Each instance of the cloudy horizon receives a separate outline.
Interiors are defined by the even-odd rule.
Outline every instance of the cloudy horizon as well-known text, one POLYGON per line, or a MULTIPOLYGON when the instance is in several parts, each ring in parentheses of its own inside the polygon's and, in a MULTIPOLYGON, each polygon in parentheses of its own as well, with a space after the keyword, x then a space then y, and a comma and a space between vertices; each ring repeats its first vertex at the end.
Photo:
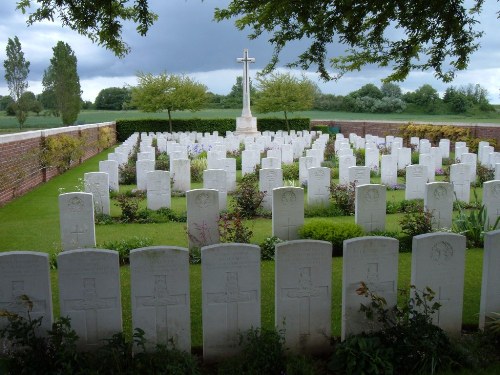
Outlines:
MULTIPOLYGON (((159 15, 159 19, 153 26, 146 37, 139 36, 132 24, 124 27, 123 38, 131 47, 131 53, 122 59, 80 35, 56 23, 46 22, 26 27, 26 16, 15 9, 17 0, 4 0, 2 13, 0 17, 0 60, 6 60, 5 49, 8 39, 18 35, 26 60, 30 61, 29 90, 37 94, 42 91, 41 81, 44 71, 49 66, 53 48, 60 39, 70 45, 78 60, 78 72, 83 93, 82 98, 93 102, 100 90, 109 87, 133 86, 137 83, 136 76, 138 72, 187 74, 207 86, 210 92, 227 95, 236 81, 236 77, 242 75, 241 66, 235 59, 241 56, 244 48, 248 48, 250 56, 256 58, 256 63, 251 66, 252 77, 270 61, 273 49, 264 36, 254 41, 247 38, 248 31, 237 31, 232 21, 213 22, 213 12, 216 7, 224 7, 228 0, 195 1, 173 0, 165 2, 150 2, 151 9, 159 15)), ((500 39, 495 36, 500 22, 496 16, 498 2, 486 1, 479 26, 484 32, 479 50, 471 56, 468 70, 457 73, 454 81, 449 84, 436 80, 431 72, 412 72, 404 82, 397 82, 404 92, 413 91, 424 84, 430 84, 442 94, 448 86, 460 86, 468 84, 479 84, 488 90, 490 103, 500 103, 500 39)), ((380 87, 382 78, 390 74, 390 70, 369 66, 360 71, 347 74, 338 81, 323 82, 313 70, 306 72, 307 77, 317 83, 323 93, 344 95, 370 82, 380 87)), ((293 61, 305 48, 305 43, 295 42, 286 47, 281 56, 280 66, 293 61)), ((0 95, 9 94, 1 64, 0 95)), ((328 56, 341 53, 344 47, 332 45, 328 56)))

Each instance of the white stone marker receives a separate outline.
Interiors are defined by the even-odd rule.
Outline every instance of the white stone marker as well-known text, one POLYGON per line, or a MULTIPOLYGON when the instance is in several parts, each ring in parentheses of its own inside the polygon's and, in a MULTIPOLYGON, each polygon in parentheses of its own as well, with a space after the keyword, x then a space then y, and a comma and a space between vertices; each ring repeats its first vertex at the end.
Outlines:
POLYGON ((332 246, 331 242, 308 240, 298 240, 276 244, 275 265, 275 326, 285 331, 285 345, 293 351, 298 353, 319 354, 329 350, 329 339, 331 335, 332 267, 332 246))
POLYGON ((176 159, 172 161, 172 167, 171 176, 173 183, 172 190, 177 191, 186 192, 191 189, 191 178, 190 159, 176 159))
POLYGON ((293 158, 294 154, 293 152, 293 148, 291 144, 285 144, 281 146, 281 159, 283 164, 292 164, 293 162, 293 158))
POLYGON ((91 193, 82 193, 76 192, 74 193, 67 193, 59 195, 60 228, 61 234, 61 243, 63 251, 79 248, 90 247, 96 247, 94 216, 93 198, 91 193))
POLYGON ((500 284, 500 230, 498 230, 484 233, 484 248, 483 259, 482 282, 479 319, 479 328, 483 330, 489 317, 492 317, 493 313, 498 313, 500 310, 500 292, 498 287, 500 284))
POLYGON ((227 183, 226 184, 227 190, 228 192, 232 192, 236 190, 236 159, 232 158, 223 158, 219 160, 219 164, 217 169, 224 169, 226 172, 226 179, 227 183))
POLYGON ((137 185, 137 189, 142 190, 146 190, 147 188, 147 173, 155 170, 155 161, 153 160, 138 160, 136 163, 136 173, 137 185))
POLYGON ((130 252, 131 301, 132 305, 132 322, 133 328, 140 328, 144 330, 148 349, 153 350, 157 344, 168 346, 172 345, 179 350, 190 352, 191 348, 190 303, 189 274, 189 252, 187 248, 176 247, 158 246, 135 249, 130 252))
POLYGON ((189 248, 204 246, 219 243, 219 233, 218 229, 219 211, 219 196, 217 190, 211 189, 194 189, 186 192, 187 210, 187 228, 189 244, 189 248))
POLYGON ((85 351, 95 349, 103 345, 103 339, 107 339, 122 331, 121 291, 120 286, 119 259, 118 252, 109 250, 95 249, 80 249, 64 252, 58 255, 60 316, 68 316, 71 320, 71 326, 79 337, 78 346, 85 351))
POLYGON ((473 182, 476 180, 477 176, 477 155, 473 153, 463 153, 461 156, 461 162, 462 164, 466 164, 470 166, 470 181, 473 182))
POLYGON ((389 186, 393 186, 397 184, 397 161, 393 155, 382 155, 381 160, 381 183, 389 186))
POLYGON ((450 167, 450 182, 452 183, 455 195, 455 200, 462 201, 468 203, 470 200, 470 166, 467 164, 461 164, 452 164, 450 167))
POLYGON ((496 162, 494 170, 495 169, 494 179, 496 180, 500 180, 500 163, 497 163, 496 162))
POLYGON ((171 197, 170 174, 168 171, 156 170, 158 171, 147 172, 147 205, 148 209, 153 210, 157 210, 161 208, 171 208, 171 197))
POLYGON ((259 151, 255 150, 243 150, 242 153, 242 175, 253 172, 255 167, 259 162, 260 164, 260 155, 259 151))
POLYGON ((355 293, 363 281, 370 291, 386 299, 388 309, 392 308, 397 302, 398 258, 399 244, 397 240, 392 238, 376 236, 367 236, 345 240, 343 246, 342 306, 342 318, 341 339, 344 340, 349 336, 380 329, 380 325, 376 323, 376 316, 374 321, 369 321, 363 313, 359 311, 361 304, 370 305, 370 299, 355 293))
POLYGON ((407 166, 411 164, 411 148, 408 148, 404 147, 400 149, 399 149, 398 153, 397 168, 399 169, 403 169, 407 166))
POLYGON ((102 172, 108 173, 109 181, 109 187, 112 191, 119 192, 119 163, 114 160, 105 160, 103 161, 99 161, 99 171, 102 172))
POLYGON ((425 195, 425 186, 427 182, 428 177, 427 168, 429 167, 422 165, 410 165, 406 167, 406 181, 405 196, 405 200, 416 199, 424 199, 425 195))
MULTIPOLYGON (((24 297, 25 295, 32 305, 29 315, 30 319, 37 319, 43 317, 40 326, 36 328, 37 335, 46 336, 46 332, 52 328, 53 316, 50 278, 49 269, 49 257, 46 253, 26 251, 13 251, 0 253, 0 309, 20 316, 28 320, 28 304, 24 297)), ((0 338, 0 351, 9 346, 7 338, 0 338)), ((9 324, 6 317, 0 317, 0 330, 9 324)))
POLYGON ((486 226, 485 230, 489 226, 493 226, 500 215, 500 180, 492 180, 483 183, 483 204, 486 210, 487 218, 486 226))
POLYGON ((355 166, 353 167, 349 167, 348 169, 349 183, 354 183, 357 185, 370 184, 370 168, 366 166, 355 166))
POLYGON ((453 203, 454 197, 452 184, 447 182, 435 182, 431 183, 427 183, 425 188, 424 203, 424 207, 425 211, 432 213, 432 229, 451 228, 452 224, 452 219, 453 203))
POLYGON ((84 184, 85 192, 93 194, 94 209, 97 214, 101 214, 110 215, 110 209, 109 186, 109 175, 104 172, 90 172, 84 174, 84 184))
POLYGON ((365 151, 365 166, 369 167, 371 171, 372 170, 378 172, 380 171, 379 164, 379 150, 376 148, 366 148, 365 151))
POLYGON ((262 202, 262 207, 267 210, 272 210, 273 193, 273 189, 278 188, 283 186, 283 173, 282 169, 261 169, 259 172, 259 191, 266 193, 262 202))
POLYGON ((429 303, 439 302, 441 306, 433 318, 433 323, 449 334, 457 336, 461 334, 463 301, 465 258, 466 240, 465 236, 449 233, 440 232, 413 236, 411 275, 411 285, 415 285, 416 289, 420 293, 428 287, 435 292, 435 299, 429 303))
POLYGON ((281 164, 278 158, 272 157, 261 158, 261 168, 264 169, 281 169, 281 164))
POLYGON ((292 187, 281 187, 273 190, 272 223, 272 235, 284 240, 291 240, 298 239, 298 228, 304 224, 304 191, 302 188, 292 187))
POLYGON ((442 169, 442 158, 441 149, 438 147, 431 147, 431 151, 430 153, 432 157, 432 159, 434 163, 434 171, 437 169, 442 169))
POLYGON ((355 187, 355 223, 361 226, 366 232, 370 232, 378 230, 381 231, 385 230, 386 208, 386 188, 384 185, 376 184, 368 184, 364 185, 359 185, 355 187))
POLYGON ((241 350, 239 343, 239 334, 251 328, 259 328, 261 320, 260 263, 260 249, 257 245, 241 244, 218 244, 201 248, 202 280, 202 313, 203 335, 203 357, 205 361, 215 361, 235 355, 241 350))
POLYGON ((300 184, 303 184, 308 182, 308 169, 314 166, 314 157, 306 156, 304 157, 300 157, 299 160, 299 178, 300 184))
POLYGON ((441 139, 439 142, 439 148, 441 149, 441 153, 443 158, 449 158, 450 154, 450 140, 448 139, 441 139))
POLYGON ((422 165, 427 167, 427 171, 428 175, 427 174, 427 179, 430 183, 435 181, 435 166, 433 158, 431 154, 427 153, 428 154, 420 154, 419 157, 419 165, 422 165))
POLYGON ((203 189, 214 189, 218 191, 219 197, 219 210, 226 210, 227 206, 227 179, 225 170, 221 169, 208 169, 203 171, 203 189))
POLYGON ((344 156, 339 157, 339 184, 344 185, 348 184, 349 182, 349 175, 348 168, 351 167, 356 166, 356 158, 353 156, 348 155, 344 155, 344 156))
POLYGON ((324 167, 314 167, 308 169, 309 174, 308 181, 308 191, 307 193, 308 205, 320 205, 325 206, 329 204, 330 192, 331 171, 330 168, 324 167))

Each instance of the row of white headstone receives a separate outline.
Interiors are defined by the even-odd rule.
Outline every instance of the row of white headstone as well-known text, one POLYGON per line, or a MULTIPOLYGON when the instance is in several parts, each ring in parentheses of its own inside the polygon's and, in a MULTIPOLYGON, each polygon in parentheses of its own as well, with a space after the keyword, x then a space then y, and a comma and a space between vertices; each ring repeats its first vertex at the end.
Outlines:
MULTIPOLYGON (((207 246, 201 249, 202 265, 202 285, 203 356, 207 360, 216 360, 238 353, 239 333, 261 326, 261 279, 260 248, 255 245, 231 243, 207 246)), ((276 246, 275 265, 275 326, 284 330, 286 346, 296 352, 317 354, 328 350, 331 333, 332 291, 332 244, 322 241, 300 240, 281 243, 276 246)), ((132 250, 130 255, 132 327, 144 329, 149 349, 157 344, 174 343, 178 349, 191 351, 189 253, 186 248, 159 246, 132 250)), ((58 271, 60 315, 71 319, 71 325, 78 335, 80 348, 88 350, 103 344, 102 340, 122 330, 121 292, 118 253, 110 250, 92 249, 78 249, 61 253, 58 257, 58 271)), ((360 311, 360 305, 371 302, 356 292, 363 281, 371 291, 386 299, 389 308, 397 303, 398 289, 398 240, 384 237, 361 237, 344 241, 342 281, 342 340, 351 335, 380 328, 376 322, 368 320, 360 311)), ((457 234, 439 232, 413 237, 411 283, 421 292, 428 286, 437 294, 433 302, 439 302, 441 306, 432 321, 451 335, 459 335, 461 331, 464 285, 465 237, 457 234)), ((0 308, 27 317, 26 295, 32 304, 30 315, 32 319, 43 317, 40 333, 50 329, 53 318, 52 299, 48 255, 44 253, 16 251, 0 253, 0 308)), ((482 330, 489 313, 500 311, 500 295, 497 290, 500 280, 500 231, 485 233, 485 242, 479 324, 482 330)), ((0 318, 0 328, 7 324, 6 318, 0 318)))

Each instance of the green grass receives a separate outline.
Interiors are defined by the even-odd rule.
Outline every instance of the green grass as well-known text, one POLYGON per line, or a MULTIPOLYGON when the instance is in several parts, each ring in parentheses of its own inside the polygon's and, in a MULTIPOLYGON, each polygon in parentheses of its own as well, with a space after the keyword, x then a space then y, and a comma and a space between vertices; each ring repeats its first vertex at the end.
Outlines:
MULTIPOLYGON (((500 124, 500 113, 487 113, 480 115, 473 116, 461 115, 436 115, 411 113, 391 114, 363 113, 320 111, 303 111, 299 112, 291 113, 289 117, 303 117, 322 120, 374 120, 427 122, 431 123, 442 122, 485 123, 495 123, 500 124)), ((146 113, 138 111, 126 111, 82 110, 79 115, 76 124, 88 124, 112 121, 119 119, 159 118, 168 119, 167 113, 146 113)), ((241 115, 241 110, 237 109, 205 109, 197 112, 181 111, 173 113, 173 118, 185 119, 188 118, 200 118, 204 119, 217 118, 235 118, 241 115)), ((31 113, 24 126, 24 130, 32 130, 45 128, 62 127, 61 118, 49 116, 37 116, 31 113)), ((0 112, 0 132, 14 132, 19 130, 17 121, 14 117, 5 115, 5 112, 0 112)), ((273 113, 262 114, 254 113, 256 117, 261 118, 278 117, 282 119, 283 115, 280 111, 273 113)))
MULTIPOLYGON (((40 187, 0 208, 0 251, 21 250, 30 250, 51 253, 60 249, 58 201, 59 190, 73 191, 85 172, 98 171, 98 162, 107 158, 109 150, 94 157, 64 174, 53 179, 40 187)), ((97 243, 119 240, 135 236, 150 237, 155 245, 187 246, 187 237, 184 223, 164 223, 162 224, 117 224, 96 226, 97 243)), ((477 326, 482 272, 482 249, 472 249, 467 251, 466 260, 463 323, 468 326, 477 326)), ((262 304, 262 326, 269 328, 274 327, 274 262, 264 261, 261 266, 262 304)), ((192 342, 195 347, 202 345, 201 310, 201 267, 193 264, 190 268, 191 293, 192 342)), ((342 258, 334 258, 332 278, 333 287, 332 308, 332 333, 340 336, 342 258)), ((121 267, 122 302, 125 333, 131 335, 130 279, 129 267, 121 267)), ((271 219, 261 219, 250 220, 249 224, 254 233, 251 242, 258 244, 271 235, 271 219)), ((399 287, 407 287, 410 282, 411 254, 402 252, 399 256, 399 287)), ((58 315, 58 296, 57 271, 52 271, 51 275, 55 314, 58 315)), ((399 220, 403 214, 387 215, 386 228, 391 231, 399 230, 399 220)), ((178 212, 186 210, 185 197, 172 197, 172 208, 178 212)), ((387 191, 387 200, 400 201, 404 199, 404 191, 387 191)), ((329 218, 334 222, 354 222, 354 216, 329 218)), ((120 213, 118 207, 113 206, 111 213, 117 217, 120 213)), ((129 190, 134 186, 121 186, 122 191, 129 190)), ((200 187, 199 182, 192 187, 200 187)), ((306 218, 306 222, 312 219, 306 218)))

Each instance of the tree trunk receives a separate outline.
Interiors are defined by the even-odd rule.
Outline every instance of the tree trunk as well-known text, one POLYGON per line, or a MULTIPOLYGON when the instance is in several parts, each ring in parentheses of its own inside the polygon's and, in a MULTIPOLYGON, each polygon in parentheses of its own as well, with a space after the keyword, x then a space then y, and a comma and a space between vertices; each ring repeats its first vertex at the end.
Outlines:
POLYGON ((287 112, 285 110, 284 112, 285 121, 286 125, 288 134, 290 134, 290 129, 288 120, 287 116, 287 112))
POLYGON ((171 134, 172 132, 172 125, 171 110, 169 109, 167 109, 169 121, 169 130, 171 134))

